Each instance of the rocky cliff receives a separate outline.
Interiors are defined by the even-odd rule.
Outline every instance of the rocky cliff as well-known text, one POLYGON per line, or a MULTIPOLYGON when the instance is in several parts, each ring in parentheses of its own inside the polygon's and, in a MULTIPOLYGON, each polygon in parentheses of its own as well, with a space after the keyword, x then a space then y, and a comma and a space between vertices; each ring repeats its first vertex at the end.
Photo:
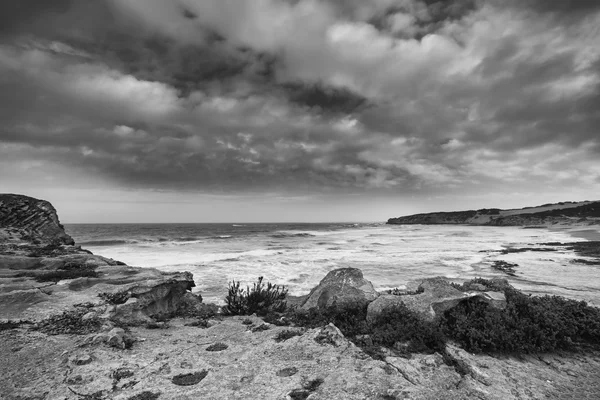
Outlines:
POLYGON ((452 212, 437 212, 420 214, 391 218, 386 222, 390 224, 457 224, 503 226, 527 226, 572 225, 576 224, 585 225, 593 225, 600 224, 600 201, 586 201, 582 202, 564 202, 520 209, 511 209, 507 210, 497 209, 486 209, 452 212))
POLYGON ((5 236, 16 237, 25 240, 41 242, 56 242, 68 245, 74 245, 73 239, 65 232, 63 227, 60 223, 55 209, 48 201, 40 200, 27 196, 11 194, 0 194, 0 229, 4 230, 5 236))
POLYGON ((75 304, 90 303, 89 312, 108 321, 135 323, 145 321, 152 315, 174 312, 183 304, 196 301, 189 291, 194 285, 193 275, 189 272, 167 273, 151 268, 137 268, 128 266, 121 262, 93 254, 74 245, 74 241, 65 231, 59 220, 55 209, 49 202, 15 194, 0 194, 0 319, 25 319, 36 322, 71 309, 75 304), (122 299, 123 304, 110 300, 115 298, 122 299))

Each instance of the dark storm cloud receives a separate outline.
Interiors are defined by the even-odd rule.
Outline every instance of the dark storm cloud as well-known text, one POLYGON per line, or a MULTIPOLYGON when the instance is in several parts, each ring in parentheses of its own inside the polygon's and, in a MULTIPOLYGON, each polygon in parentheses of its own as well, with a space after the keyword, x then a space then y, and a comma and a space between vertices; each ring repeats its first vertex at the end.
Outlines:
POLYGON ((320 111, 350 114, 361 108, 367 107, 368 103, 366 98, 345 88, 327 87, 321 84, 309 84, 296 82, 283 84, 282 86, 287 93, 291 101, 302 106, 306 106, 310 108, 316 108, 320 111))
POLYGON ((51 18, 58 14, 64 13, 69 10, 74 0, 20 0, 18 1, 3 1, 0 5, 0 33, 17 33, 27 29, 34 22, 41 18, 51 18))
POLYGON ((593 12, 600 9, 600 3, 595 0, 555 0, 551 1, 539 0, 521 0, 519 3, 523 6, 528 7, 541 12, 555 12, 567 14, 593 12))
POLYGON ((111 0, 86 8, 79 5, 30 7, 13 14, 13 38, 0 47, 0 142, 21 150, 24 159, 63 165, 84 175, 99 176, 124 187, 223 190, 279 189, 305 191, 439 191, 488 184, 546 185, 559 174, 578 183, 595 182, 600 174, 597 158, 599 143, 600 57, 597 47, 599 15, 589 3, 573 2, 571 8, 531 1, 526 8, 494 0, 434 1, 403 0, 343 1, 261 1, 250 4, 216 0, 171 2, 160 0, 111 0), (575 24, 555 24, 544 15, 573 13, 584 16, 575 24))

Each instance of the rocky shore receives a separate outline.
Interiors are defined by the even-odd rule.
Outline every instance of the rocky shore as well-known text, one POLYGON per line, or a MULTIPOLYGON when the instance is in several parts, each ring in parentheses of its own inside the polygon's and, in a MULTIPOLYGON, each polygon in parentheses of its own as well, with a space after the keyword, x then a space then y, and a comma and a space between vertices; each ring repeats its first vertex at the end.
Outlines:
POLYGON ((583 202, 564 202, 520 209, 501 210, 496 208, 464 211, 446 212, 437 212, 411 215, 394 218, 390 218, 386 223, 399 225, 406 224, 453 224, 472 225, 505 226, 559 227, 564 226, 571 227, 600 226, 600 201, 585 201, 583 202))
POLYGON ((287 300, 294 313, 257 316, 225 315, 218 306, 203 303, 201 296, 191 293, 195 281, 189 272, 166 273, 150 268, 134 268, 78 248, 62 228, 53 207, 47 202, 17 195, 0 195, 0 399, 106 399, 129 400, 158 399, 584 399, 600 399, 600 352, 593 346, 549 353, 471 353, 452 340, 438 343, 431 351, 407 351, 411 341, 399 341, 390 346, 377 346, 378 334, 344 335, 348 327, 324 323, 303 324, 298 321, 325 313, 333 307, 353 306, 365 311, 364 325, 375 325, 388 310, 398 306, 419 320, 422 327, 466 305, 499 312, 511 306, 505 290, 513 290, 503 279, 486 285, 475 283, 460 287, 438 278, 407 284, 408 290, 378 294, 360 270, 348 268, 332 271, 305 297, 287 300))

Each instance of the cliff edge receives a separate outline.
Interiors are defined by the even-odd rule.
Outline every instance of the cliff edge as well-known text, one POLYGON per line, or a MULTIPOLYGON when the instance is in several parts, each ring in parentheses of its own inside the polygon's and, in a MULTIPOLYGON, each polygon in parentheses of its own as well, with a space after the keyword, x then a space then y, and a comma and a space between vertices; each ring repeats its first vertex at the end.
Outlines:
POLYGON ((500 226, 540 226, 563 225, 600 225, 600 201, 584 201, 582 202, 564 202, 520 209, 509 209, 505 210, 496 208, 475 210, 448 212, 438 212, 418 214, 392 218, 387 221, 388 224, 454 224, 500 226))
POLYGON ((74 245, 74 240, 64 231, 64 227, 60 223, 56 210, 49 201, 41 200, 26 196, 13 194, 0 194, 0 230, 5 231, 0 233, 9 238, 25 240, 38 243, 45 242, 53 242, 68 245, 74 245))

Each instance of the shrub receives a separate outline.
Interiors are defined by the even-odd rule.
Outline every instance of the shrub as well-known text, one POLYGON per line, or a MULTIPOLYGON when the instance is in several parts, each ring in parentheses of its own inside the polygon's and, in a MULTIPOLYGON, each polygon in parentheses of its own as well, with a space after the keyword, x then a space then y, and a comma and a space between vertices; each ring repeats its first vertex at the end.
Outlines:
POLYGON ((353 338, 357 335, 368 333, 368 328, 366 320, 367 308, 367 304, 359 303, 348 303, 341 305, 335 304, 324 309, 312 308, 308 310, 299 310, 290 315, 289 319, 297 325, 312 328, 323 326, 332 323, 347 337, 353 338))
POLYGON ((476 299, 465 301, 453 309, 447 311, 443 316, 442 325, 445 332, 460 343, 465 349, 474 352, 488 351, 493 352, 541 352, 572 348, 574 344, 582 342, 600 346, 600 309, 588 306, 585 302, 572 300, 556 296, 531 297, 511 288, 506 288, 505 293, 507 300, 507 307, 503 310, 495 309, 476 299))
POLYGON ((253 284, 253 288, 240 289, 240 283, 234 281, 229 285, 228 294, 225 299, 226 305, 224 308, 225 313, 231 315, 250 315, 254 313, 262 315, 272 312, 284 312, 287 306, 285 300, 288 291, 284 286, 280 286, 269 283, 265 286, 263 283, 263 277, 259 277, 257 282, 253 284))
POLYGON ((383 310, 371 323, 369 327, 369 333, 374 345, 389 347, 394 347, 398 350, 409 353, 432 353, 436 351, 443 351, 445 347, 445 337, 437 322, 427 321, 401 303, 400 305, 394 306, 383 310))

